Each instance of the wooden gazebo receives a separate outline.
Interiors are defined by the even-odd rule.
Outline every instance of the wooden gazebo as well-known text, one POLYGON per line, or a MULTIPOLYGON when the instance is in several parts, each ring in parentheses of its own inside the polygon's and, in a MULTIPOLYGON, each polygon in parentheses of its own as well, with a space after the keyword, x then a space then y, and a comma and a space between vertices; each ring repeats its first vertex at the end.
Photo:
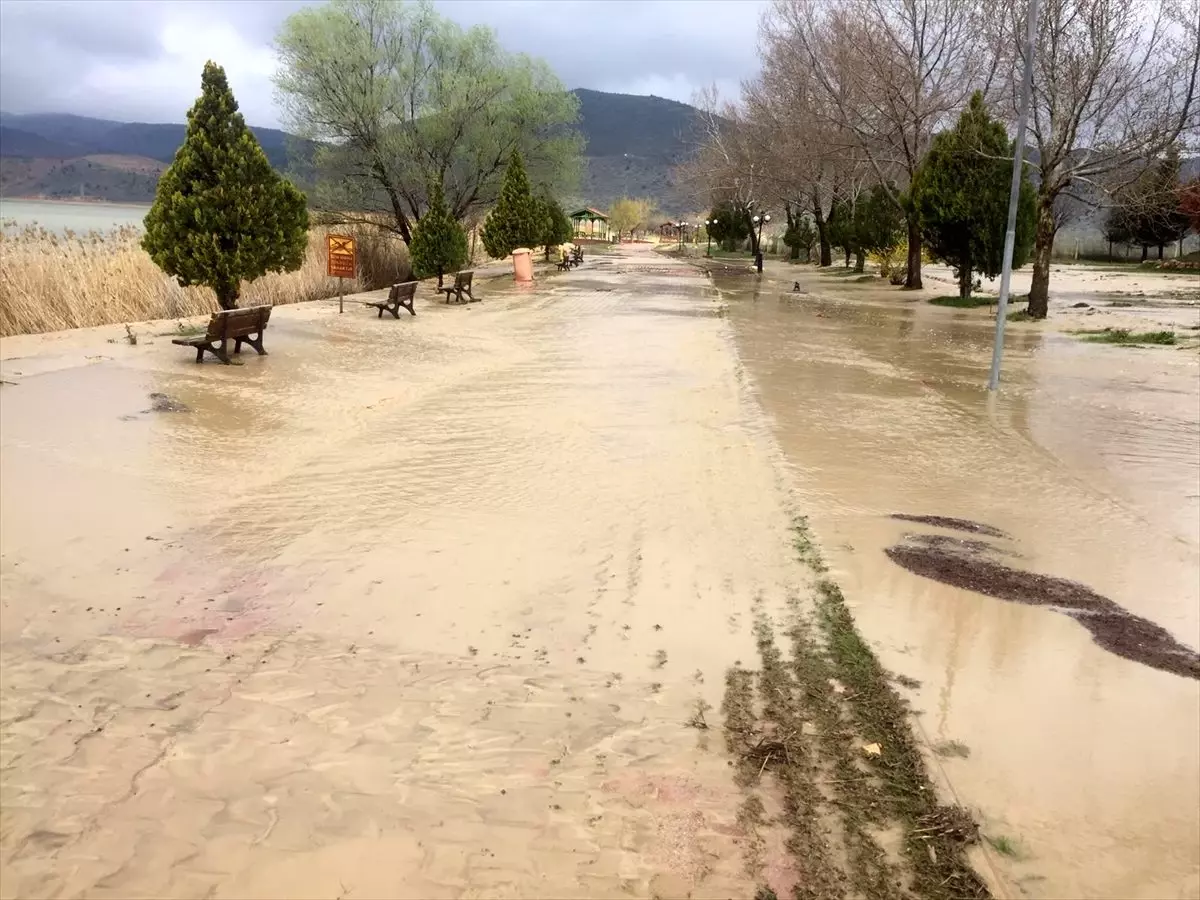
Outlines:
POLYGON ((592 208, 583 208, 570 214, 573 230, 576 237, 600 240, 610 240, 608 218, 604 213, 592 208))

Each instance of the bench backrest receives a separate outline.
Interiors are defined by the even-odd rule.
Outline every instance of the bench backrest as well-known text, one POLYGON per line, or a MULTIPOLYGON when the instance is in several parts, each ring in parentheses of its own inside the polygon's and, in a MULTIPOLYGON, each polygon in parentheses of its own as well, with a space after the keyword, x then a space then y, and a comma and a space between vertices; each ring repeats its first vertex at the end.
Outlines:
POLYGON ((473 271, 465 271, 456 273, 455 286, 457 288, 470 288, 472 283, 473 271))
POLYGON ((410 282, 393 284, 389 293, 389 301, 394 302, 402 300, 410 300, 414 298, 418 282, 412 281, 410 282))
POLYGON ((272 306, 260 306, 249 308, 218 312, 213 315, 208 326, 207 339, 211 341, 225 340, 250 335, 265 329, 271 313, 272 306))

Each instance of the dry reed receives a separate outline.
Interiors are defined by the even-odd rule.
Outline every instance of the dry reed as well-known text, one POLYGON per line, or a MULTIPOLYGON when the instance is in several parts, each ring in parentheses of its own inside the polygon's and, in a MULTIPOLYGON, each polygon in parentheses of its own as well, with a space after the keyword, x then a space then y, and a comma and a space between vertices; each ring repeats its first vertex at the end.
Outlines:
MULTIPOLYGON (((78 234, 68 230, 60 235, 33 224, 18 230, 10 228, 0 236, 0 336, 37 333, 151 319, 178 318, 209 313, 218 309, 213 292, 206 288, 183 288, 159 270, 139 244, 141 230, 129 225, 109 231, 78 234)), ((311 230, 304 265, 295 272, 269 275, 244 285, 239 306, 278 305, 337 296, 338 280, 325 275, 325 227, 311 230)), ((356 234, 359 247, 359 278, 344 283, 345 291, 372 290, 410 278, 407 249, 399 239, 379 230, 361 227, 349 229, 343 226, 337 230, 356 234)))

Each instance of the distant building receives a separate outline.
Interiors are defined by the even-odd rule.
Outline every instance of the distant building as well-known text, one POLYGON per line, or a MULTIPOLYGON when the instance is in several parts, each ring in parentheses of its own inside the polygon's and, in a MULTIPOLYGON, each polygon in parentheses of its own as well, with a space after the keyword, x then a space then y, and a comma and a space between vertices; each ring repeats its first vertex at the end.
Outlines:
POLYGON ((610 232, 607 215, 593 208, 584 208, 569 214, 575 237, 599 240, 610 241, 610 232))

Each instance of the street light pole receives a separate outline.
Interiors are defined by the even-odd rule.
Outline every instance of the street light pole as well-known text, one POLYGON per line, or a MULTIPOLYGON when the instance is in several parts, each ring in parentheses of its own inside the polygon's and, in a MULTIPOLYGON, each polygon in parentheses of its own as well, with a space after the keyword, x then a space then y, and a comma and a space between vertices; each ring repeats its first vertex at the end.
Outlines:
POLYGON ((763 256, 761 243, 762 235, 762 226, 771 220, 770 214, 765 214, 761 216, 756 215, 752 217, 752 225, 757 225, 757 237, 756 244, 757 250, 755 260, 757 272, 760 276, 763 271, 763 256))
POLYGON ((683 240, 684 230, 687 226, 687 222, 677 222, 678 230, 679 248, 679 252, 682 253, 683 247, 683 240))
POLYGON ((712 238, 711 233, 711 228, 718 223, 716 219, 705 220, 707 240, 707 245, 706 256, 711 258, 711 242, 712 238))
POLYGON ((1025 151, 1025 137, 1031 91, 1033 62, 1037 39, 1039 0, 1028 0, 1026 42, 1021 101, 1014 147, 1014 156, 1005 241, 1003 252, 1000 290, 998 302, 993 354, 987 389, 992 392, 998 389, 1004 338, 1004 330, 1010 293, 1017 211, 1025 151))

